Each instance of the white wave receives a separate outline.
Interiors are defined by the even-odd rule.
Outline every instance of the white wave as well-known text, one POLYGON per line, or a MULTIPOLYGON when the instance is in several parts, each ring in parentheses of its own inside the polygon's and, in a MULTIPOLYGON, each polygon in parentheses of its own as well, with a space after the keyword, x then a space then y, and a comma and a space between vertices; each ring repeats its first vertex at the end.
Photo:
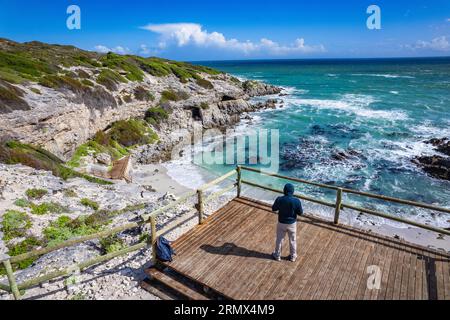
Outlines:
POLYGON ((397 91, 390 91, 391 95, 392 94, 398 95, 400 93, 397 91))
POLYGON ((369 76, 376 77, 393 78, 402 78, 408 79, 412 79, 416 78, 412 76, 408 76, 393 74, 372 74, 359 73, 355 74, 350 74, 353 76, 369 76))
POLYGON ((448 121, 449 126, 445 127, 441 127, 433 125, 434 124, 430 121, 426 121, 421 124, 415 126, 410 129, 412 131, 419 136, 424 138, 425 139, 437 138, 446 137, 450 137, 450 121, 448 121))
POLYGON ((404 111, 396 110, 376 110, 368 108, 372 103, 377 101, 372 96, 368 95, 344 94, 340 100, 318 99, 292 99, 292 103, 299 105, 307 105, 323 109, 333 109, 354 114, 361 117, 370 118, 378 118, 392 120, 405 120, 408 118, 404 111))
POLYGON ((300 94, 304 94, 309 93, 309 90, 296 88, 297 87, 287 86, 280 86, 283 90, 285 92, 282 92, 289 95, 300 94))

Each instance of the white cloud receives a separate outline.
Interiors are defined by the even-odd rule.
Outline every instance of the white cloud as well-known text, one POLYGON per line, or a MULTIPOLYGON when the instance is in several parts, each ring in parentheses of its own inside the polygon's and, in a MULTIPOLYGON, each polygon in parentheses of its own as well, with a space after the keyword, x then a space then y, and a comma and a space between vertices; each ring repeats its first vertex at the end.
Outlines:
POLYGON ((139 54, 145 56, 153 55, 154 56, 158 55, 159 51, 148 47, 147 45, 143 44, 141 46, 140 44, 139 54))
POLYGON ((167 24, 150 24, 141 28, 159 34, 160 38, 158 46, 160 49, 164 49, 174 44, 180 47, 191 45, 204 48, 215 48, 238 51, 248 55, 255 53, 267 53, 273 55, 279 55, 321 52, 325 52, 325 47, 321 45, 314 46, 306 45, 304 39, 300 38, 290 45, 282 45, 269 39, 263 38, 259 42, 245 41, 240 41, 234 38, 228 39, 221 33, 217 32, 209 32, 203 28, 200 24, 192 23, 171 23, 167 24))
POLYGON ((439 51, 449 51, 450 49, 450 45, 449 41, 446 36, 441 36, 436 38, 435 38, 430 41, 425 41, 421 40, 417 41, 414 47, 416 49, 429 49, 439 51))
POLYGON ((97 52, 104 53, 113 52, 119 54, 129 54, 131 51, 127 48, 120 46, 119 46, 112 48, 107 47, 103 45, 98 45, 94 47, 97 52))

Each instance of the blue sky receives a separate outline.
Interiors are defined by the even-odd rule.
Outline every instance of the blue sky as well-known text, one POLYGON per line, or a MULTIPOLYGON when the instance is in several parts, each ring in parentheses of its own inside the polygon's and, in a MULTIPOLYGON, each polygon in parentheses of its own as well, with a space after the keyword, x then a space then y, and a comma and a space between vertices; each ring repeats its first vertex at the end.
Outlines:
POLYGON ((84 49, 105 52, 109 50, 124 53, 140 54, 146 56, 153 55, 182 60, 262 59, 269 58, 332 58, 433 56, 450 56, 450 0, 423 1, 419 0, 381 1, 377 0, 319 1, 295 1, 273 0, 246 1, 242 0, 212 1, 141 1, 129 0, 125 1, 61 0, 56 1, 34 0, 20 1, 0 0, 0 36, 21 42, 34 40, 63 44, 72 44, 84 49), (381 30, 369 30, 365 24, 369 15, 365 11, 370 4, 378 5, 381 10, 381 30), (69 30, 66 25, 68 5, 79 5, 81 12, 81 30, 69 30))

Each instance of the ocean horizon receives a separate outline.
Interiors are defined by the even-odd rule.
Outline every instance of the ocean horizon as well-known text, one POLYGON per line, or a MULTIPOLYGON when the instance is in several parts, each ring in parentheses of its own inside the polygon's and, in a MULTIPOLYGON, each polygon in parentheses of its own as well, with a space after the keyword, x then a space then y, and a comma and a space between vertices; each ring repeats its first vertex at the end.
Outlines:
MULTIPOLYGON (((434 204, 445 207, 450 205, 450 182, 431 177, 413 162, 416 156, 439 154, 425 140, 450 136, 450 57, 428 58, 335 59, 314 59, 209 61, 202 64, 231 74, 243 80, 256 80, 285 88, 283 96, 271 96, 282 101, 283 108, 253 112, 251 121, 243 121, 236 129, 244 134, 247 130, 276 129, 280 130, 280 174, 353 189, 416 201, 434 204), (351 153, 349 157, 340 160, 339 155, 351 153)), ((435 214, 430 211, 355 197, 350 197, 349 201, 358 204, 364 203, 373 208, 411 219, 439 226, 447 225, 449 217, 445 214, 435 214)), ((299 191, 325 200, 334 201, 334 193, 298 185, 299 191)), ((201 168, 218 175, 230 170, 231 165, 206 165, 201 168)), ((181 173, 177 170, 178 179, 192 181, 194 173, 181 173)), ((282 182, 267 179, 267 183, 279 187, 282 182)), ((255 97, 254 102, 263 100, 255 97)), ((401 224, 388 222, 397 226, 401 224)))

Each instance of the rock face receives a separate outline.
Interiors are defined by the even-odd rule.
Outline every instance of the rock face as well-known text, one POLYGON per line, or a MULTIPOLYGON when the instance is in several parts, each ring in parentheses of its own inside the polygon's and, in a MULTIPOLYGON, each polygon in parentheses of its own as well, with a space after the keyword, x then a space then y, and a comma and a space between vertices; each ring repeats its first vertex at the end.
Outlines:
POLYGON ((417 164, 423 168, 423 170, 432 176, 439 179, 450 180, 450 157, 445 158, 440 156, 422 156, 414 159, 413 161, 417 164))
POLYGON ((450 144, 450 140, 446 138, 439 139, 435 138, 424 142, 434 146, 436 151, 444 154, 449 156, 449 157, 445 157, 440 155, 424 156, 417 157, 412 161, 423 169, 427 173, 433 177, 440 179, 446 180, 450 180, 450 144))
POLYGON ((426 141, 425 142, 425 143, 433 145, 437 151, 447 155, 450 156, 450 140, 446 138, 440 138, 442 139, 434 138, 433 139, 426 141))
MULTIPOLYGON (((5 136, 27 143, 39 146, 67 161, 76 149, 99 131, 107 129, 113 122, 134 118, 143 118, 147 110, 152 107, 163 108, 169 116, 160 123, 152 124, 154 130, 160 137, 163 149, 173 142, 173 135, 167 136, 172 130, 183 129, 190 131, 199 122, 205 129, 228 126, 237 122, 240 113, 257 109, 246 101, 253 96, 281 93, 280 88, 254 81, 242 82, 231 76, 208 68, 154 58, 144 59, 140 57, 113 55, 115 54, 101 55, 71 47, 53 46, 40 43, 19 44, 4 39, 0 43, 0 48, 8 53, 15 54, 17 50, 27 50, 41 56, 64 50, 58 57, 64 56, 73 66, 53 64, 52 59, 48 59, 50 74, 44 74, 32 81, 26 80, 15 83, 6 83, 0 78, 0 89, 12 92, 11 98, 7 95, 0 96, 0 102, 14 107, 9 109, 5 106, 0 113, 0 137, 5 136), (172 98, 173 92, 179 96, 172 98)), ((28 63, 37 63, 40 67, 40 62, 30 57, 28 63)))

